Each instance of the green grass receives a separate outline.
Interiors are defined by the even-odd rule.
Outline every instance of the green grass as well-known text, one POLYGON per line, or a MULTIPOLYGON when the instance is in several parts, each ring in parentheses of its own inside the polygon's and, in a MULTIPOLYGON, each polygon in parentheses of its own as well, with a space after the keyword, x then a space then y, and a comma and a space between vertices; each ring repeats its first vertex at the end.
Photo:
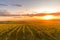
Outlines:
POLYGON ((51 24, 52 23, 48 24, 50 23, 46 23, 32 22, 23 22, 19 24, 18 23, 12 24, 0 24, 0 40, 60 40, 60 24, 59 23, 57 24, 58 23, 53 24, 55 23, 51 24))

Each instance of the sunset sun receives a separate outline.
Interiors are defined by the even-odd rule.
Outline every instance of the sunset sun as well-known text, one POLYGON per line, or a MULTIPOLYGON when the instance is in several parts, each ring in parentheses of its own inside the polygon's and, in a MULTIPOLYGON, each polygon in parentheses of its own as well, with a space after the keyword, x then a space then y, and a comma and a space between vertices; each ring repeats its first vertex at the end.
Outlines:
POLYGON ((54 16, 52 15, 48 15, 41 17, 46 20, 49 20, 54 18, 54 16))

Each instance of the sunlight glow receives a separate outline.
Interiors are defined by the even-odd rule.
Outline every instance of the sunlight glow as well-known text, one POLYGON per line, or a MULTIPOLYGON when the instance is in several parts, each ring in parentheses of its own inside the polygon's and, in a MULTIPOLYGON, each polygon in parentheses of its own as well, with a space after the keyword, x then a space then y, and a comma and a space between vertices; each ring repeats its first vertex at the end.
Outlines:
POLYGON ((52 8, 42 8, 35 10, 39 13, 51 13, 58 12, 58 9, 52 8))
POLYGON ((48 15, 41 17, 46 20, 49 20, 54 18, 54 16, 52 15, 48 15))

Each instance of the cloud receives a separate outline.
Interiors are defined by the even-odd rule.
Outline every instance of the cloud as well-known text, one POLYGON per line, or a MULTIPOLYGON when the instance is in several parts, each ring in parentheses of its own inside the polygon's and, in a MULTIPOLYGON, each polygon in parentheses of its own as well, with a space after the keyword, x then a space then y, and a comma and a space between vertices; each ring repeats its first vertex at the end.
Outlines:
POLYGON ((22 7, 22 5, 18 4, 8 4, 10 5, 6 4, 0 4, 0 6, 11 6, 18 7, 22 7))
POLYGON ((9 12, 6 10, 0 10, 0 16, 5 16, 9 15, 9 12))
POLYGON ((0 10, 0 16, 20 16, 17 14, 12 14, 6 10, 0 10))
POLYGON ((6 4, 0 4, 0 6, 9 6, 6 4))
POLYGON ((19 4, 12 4, 12 6, 21 7, 23 6, 19 4))

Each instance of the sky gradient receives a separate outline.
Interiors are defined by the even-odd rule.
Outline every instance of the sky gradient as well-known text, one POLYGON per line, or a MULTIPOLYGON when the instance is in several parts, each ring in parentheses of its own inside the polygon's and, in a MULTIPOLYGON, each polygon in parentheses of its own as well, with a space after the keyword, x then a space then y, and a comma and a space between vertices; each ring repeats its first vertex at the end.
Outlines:
POLYGON ((6 10, 11 11, 14 15, 14 11, 16 13, 17 12, 21 12, 23 14, 27 13, 40 12, 45 12, 45 10, 48 11, 48 10, 51 11, 60 11, 60 0, 0 0, 0 10, 6 10), (20 5, 21 5, 21 6, 20 7, 20 5))
MULTIPOLYGON (((23 19, 27 20, 27 19, 31 20, 29 19, 33 20, 33 18, 25 17, 16 16, 14 15, 25 14, 30 13, 28 14, 34 13, 35 15, 36 12, 40 13, 41 12, 45 12, 43 13, 47 12, 51 13, 52 12, 60 12, 60 0, 0 0, 0 21, 7 21, 14 20, 12 21, 17 20, 25 20, 23 19), (13 15, 15 16, 12 16, 13 15)), ((60 19, 60 15, 59 17, 56 18, 60 19)), ((41 17, 37 17, 38 19, 41 17)), ((35 17, 35 18, 36 18, 36 17, 35 17)))

